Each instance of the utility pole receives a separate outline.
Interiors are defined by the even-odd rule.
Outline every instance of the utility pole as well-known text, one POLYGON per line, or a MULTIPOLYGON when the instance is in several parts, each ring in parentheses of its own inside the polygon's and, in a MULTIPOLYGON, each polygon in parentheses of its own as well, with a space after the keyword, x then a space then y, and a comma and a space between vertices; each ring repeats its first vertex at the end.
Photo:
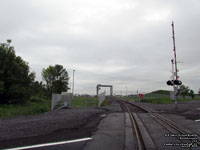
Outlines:
POLYGON ((74 74, 75 70, 73 70, 73 81, 72 94, 72 98, 74 95, 74 74))
POLYGON ((70 90, 72 94, 72 83, 70 81, 70 90))
POLYGON ((137 97, 138 103, 140 103, 139 92, 137 89, 137 97))
POLYGON ((127 85, 126 87, 126 98, 127 96, 127 85))

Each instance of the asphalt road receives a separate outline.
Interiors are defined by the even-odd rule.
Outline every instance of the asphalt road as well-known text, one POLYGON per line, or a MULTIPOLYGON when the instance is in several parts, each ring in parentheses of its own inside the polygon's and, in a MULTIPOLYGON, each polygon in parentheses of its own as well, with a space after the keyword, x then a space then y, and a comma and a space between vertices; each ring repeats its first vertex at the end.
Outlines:
MULTIPOLYGON (((18 147, 34 145, 47 143, 53 145, 44 147, 30 148, 39 150, 43 149, 47 150, 60 149, 58 150, 67 149, 73 150, 108 149, 114 149, 118 150, 124 149, 124 139, 125 123, 124 125, 125 116, 120 107, 116 102, 113 102, 112 105, 105 107, 101 109, 97 108, 79 108, 65 109, 54 112, 50 112, 39 115, 21 117, 6 119, 0 119, 0 149, 16 148, 18 147), (84 141, 73 142, 73 140, 78 139, 82 139, 85 138, 91 138, 84 141), (63 141, 66 143, 57 143, 63 141), (51 144, 54 143, 55 145, 51 144)), ((174 109, 174 104, 158 104, 156 105, 152 104, 140 103, 139 105, 149 108, 154 110, 160 114, 170 119, 176 123, 180 125, 189 131, 191 131, 199 136, 200 134, 200 121, 198 121, 200 118, 200 101, 192 101, 178 104, 178 109, 174 109)), ((165 131, 159 126, 155 125, 151 119, 142 113, 138 113, 138 116, 145 122, 149 132, 154 139, 154 143, 160 143, 162 146, 166 139, 164 136, 165 131)), ((166 149, 171 149, 169 148, 163 147, 166 149)))
POLYGON ((21 117, 6 119, 0 119, 0 149, 16 147, 21 147, 21 146, 53 142, 64 141, 81 138, 86 137, 90 137, 95 130, 100 120, 102 119, 101 114, 109 112, 103 109, 95 108, 75 108, 71 109, 64 109, 54 112, 49 112, 42 114, 38 115, 21 117))
POLYGON ((195 101, 184 102, 178 103, 177 108, 175 108, 175 104, 154 104, 140 103, 139 105, 143 106, 144 107, 150 108, 154 110, 158 113, 168 118, 177 124, 182 126, 187 129, 199 135, 200 137, 200 100, 193 100, 195 101))

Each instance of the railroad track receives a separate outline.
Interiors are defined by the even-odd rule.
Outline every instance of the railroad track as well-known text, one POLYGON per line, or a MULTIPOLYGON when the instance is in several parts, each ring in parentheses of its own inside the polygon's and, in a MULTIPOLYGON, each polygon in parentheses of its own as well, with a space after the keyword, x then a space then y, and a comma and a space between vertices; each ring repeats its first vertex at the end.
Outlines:
POLYGON ((137 146, 138 150, 142 150, 145 149, 144 143, 141 135, 139 131, 138 124, 137 124, 135 119, 130 109, 127 105, 126 103, 119 101, 121 105, 121 106, 124 110, 128 112, 131 122, 133 129, 133 133, 136 133, 133 135, 135 135, 137 143, 137 146))
MULTIPOLYGON (((129 114, 130 119, 132 126, 133 136, 136 142, 132 141, 135 145, 134 145, 130 148, 126 148, 124 149, 129 149, 144 150, 149 149, 153 150, 157 150, 157 149, 151 137, 148 132, 143 125, 142 121, 139 118, 135 112, 130 108, 129 104, 128 104, 123 101, 118 100, 123 110, 129 114)), ((136 110, 141 112, 141 109, 138 109, 136 110)), ((143 109, 142 112, 144 112, 143 109)), ((126 137, 129 138, 131 137, 126 137)))
MULTIPOLYGON (((138 148, 139 150, 152 149, 158 149, 153 140, 147 129, 144 129, 147 127, 144 125, 142 125, 142 122, 134 111, 135 108, 140 109, 138 110, 142 111, 147 114, 157 122, 166 130, 169 132, 164 134, 166 137, 170 137, 170 136, 177 139, 178 143, 176 141, 176 145, 174 146, 178 146, 182 148, 190 149, 194 149, 200 146, 200 141, 197 135, 186 132, 183 128, 175 124, 175 123, 168 119, 155 112, 153 112, 151 111, 134 104, 127 101, 119 100, 120 99, 116 100, 119 102, 123 109, 123 110, 128 112, 133 126, 133 131, 136 137, 137 141, 138 148), (144 136, 148 136, 149 137, 144 137, 144 136), (147 133, 142 133, 145 132, 147 133)), ((166 145, 168 144, 170 143, 166 143, 166 145)))

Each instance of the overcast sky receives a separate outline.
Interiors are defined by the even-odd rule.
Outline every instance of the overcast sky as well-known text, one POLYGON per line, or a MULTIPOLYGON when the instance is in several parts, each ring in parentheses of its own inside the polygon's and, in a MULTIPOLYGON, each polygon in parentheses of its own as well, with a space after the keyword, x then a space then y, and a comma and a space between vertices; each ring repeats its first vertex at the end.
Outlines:
POLYGON ((72 76, 73 68, 75 71, 75 93, 82 93, 95 94, 95 89, 97 84, 111 84, 114 88, 114 93, 119 94, 121 90, 124 95, 127 86, 128 94, 134 93, 138 90, 141 92, 148 92, 160 89, 172 90, 172 87, 166 86, 166 81, 170 79, 171 73, 171 59, 173 59, 171 22, 174 21, 176 42, 177 56, 178 61, 183 62, 178 64, 180 80, 196 92, 200 87, 200 0, 114 0, 0 0, 0 43, 6 42, 6 39, 12 39, 12 44, 15 48, 16 54, 28 62, 31 70, 36 72, 36 80, 42 81, 41 73, 42 69, 50 65, 60 64, 64 66, 68 72, 72 83, 72 76))

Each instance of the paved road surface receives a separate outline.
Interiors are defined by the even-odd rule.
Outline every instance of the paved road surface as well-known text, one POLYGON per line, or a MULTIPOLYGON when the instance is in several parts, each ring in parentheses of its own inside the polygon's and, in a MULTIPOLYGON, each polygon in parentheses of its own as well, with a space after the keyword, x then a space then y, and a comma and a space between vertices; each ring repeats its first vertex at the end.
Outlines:
MULTIPOLYGON (((124 149, 125 128, 125 116, 122 112, 120 107, 118 103, 113 102, 112 105, 106 107, 102 109, 96 108, 79 108, 60 110, 56 112, 51 112, 39 115, 24 117, 20 117, 8 119, 0 119, 0 149, 11 148, 44 143, 48 143, 64 141, 69 141, 74 139, 78 139, 87 137, 91 137, 92 139, 84 141, 45 147, 33 148, 31 149, 38 150, 44 149, 47 150, 53 150, 57 149, 61 150, 63 149, 78 150, 103 149, 101 150, 110 149, 114 149, 119 150, 124 149)), ((200 121, 194 121, 200 119, 200 101, 193 101, 179 104, 178 109, 174 109, 174 104, 157 105, 141 103, 140 105, 153 109, 162 115, 167 117, 175 122, 180 125, 196 134, 200 135, 200 121)), ((156 130, 160 129, 153 129, 154 126, 151 126, 152 121, 147 118, 145 119, 146 115, 139 112, 138 116, 142 118, 146 125, 152 128, 150 132, 154 138, 154 140, 160 140, 160 144, 164 143, 164 135, 160 132, 156 130)))

